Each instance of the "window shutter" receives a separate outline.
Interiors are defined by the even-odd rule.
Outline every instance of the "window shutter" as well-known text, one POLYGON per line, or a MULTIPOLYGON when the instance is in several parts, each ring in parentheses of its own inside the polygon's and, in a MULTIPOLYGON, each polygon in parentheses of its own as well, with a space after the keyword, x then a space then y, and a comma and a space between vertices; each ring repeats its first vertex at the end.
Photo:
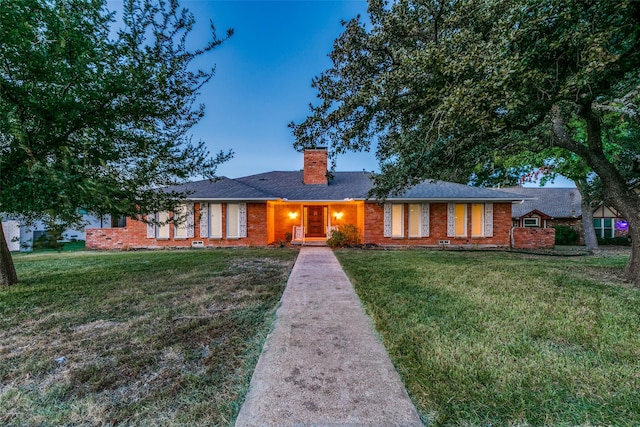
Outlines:
POLYGON ((200 219, 199 217, 200 223, 200 238, 205 238, 209 237, 209 204, 205 202, 201 202, 200 205, 200 219))
MULTIPOLYGON (((156 228, 154 223, 147 223, 147 233, 146 237, 149 238, 153 238, 157 237, 155 232, 156 228)), ((150 221, 157 220, 156 215, 157 214, 148 214, 147 217, 147 221, 150 221)))
POLYGON ((455 237, 455 203, 448 203, 447 218, 447 237, 455 237))
POLYGON ((489 202, 485 204, 485 236, 488 237, 493 237, 493 203, 489 202))
POLYGON ((189 238, 193 238, 194 236, 194 230, 195 226, 194 221, 194 203, 187 203, 186 206, 186 219, 187 237, 189 238))
POLYGON ((421 236, 424 237, 429 237, 430 235, 430 226, 429 222, 430 214, 430 207, 429 203, 423 203, 421 207, 421 213, 422 217, 421 220, 421 236))
POLYGON ((247 208, 246 203, 239 203, 238 209, 238 213, 239 219, 238 217, 239 227, 239 233, 238 238, 247 238, 247 208))
POLYGON ((384 227, 383 236, 386 237, 392 237, 392 205, 389 203, 385 203, 384 206, 384 227))

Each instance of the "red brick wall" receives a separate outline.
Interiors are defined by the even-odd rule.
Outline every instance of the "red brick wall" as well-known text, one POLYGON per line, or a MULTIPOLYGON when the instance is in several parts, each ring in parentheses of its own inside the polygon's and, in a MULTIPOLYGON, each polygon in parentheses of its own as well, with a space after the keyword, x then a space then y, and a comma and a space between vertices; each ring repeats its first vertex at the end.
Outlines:
MULTIPOLYGON (((482 246, 497 247, 510 247, 510 232, 512 224, 511 209, 511 203, 493 203, 494 228, 492 237, 474 237, 456 238, 447 236, 447 203, 430 203, 430 237, 408 237, 408 204, 404 204, 404 238, 396 238, 384 237, 384 209, 382 205, 375 203, 365 203, 365 219, 364 242, 369 244, 388 245, 433 246, 439 246, 438 240, 448 240, 451 247, 462 246, 467 247, 482 246)), ((467 210, 468 219, 467 224, 468 228, 467 235, 471 236, 471 206, 467 210)))
POLYGON ((522 228, 513 228, 513 241, 512 246, 516 249, 553 249, 555 240, 555 229, 551 228, 522 228))
MULTIPOLYGON (((204 242, 205 247, 267 246, 267 241, 266 210, 266 203, 247 203, 247 237, 238 239, 200 237, 200 205, 195 203, 195 223, 194 238, 174 238, 175 233, 173 224, 170 224, 170 239, 147 238, 147 224, 132 218, 127 218, 126 228, 90 228, 86 230, 86 248, 91 249, 107 250, 118 249, 124 250, 142 248, 170 248, 191 247, 192 241, 196 240, 204 242)), ((224 237, 226 234, 226 209, 223 208, 223 216, 222 223, 224 237)))
POLYGON ((327 158, 327 151, 326 147, 321 149, 306 149, 304 152, 304 184, 321 184, 328 185, 327 172, 328 163, 327 158))

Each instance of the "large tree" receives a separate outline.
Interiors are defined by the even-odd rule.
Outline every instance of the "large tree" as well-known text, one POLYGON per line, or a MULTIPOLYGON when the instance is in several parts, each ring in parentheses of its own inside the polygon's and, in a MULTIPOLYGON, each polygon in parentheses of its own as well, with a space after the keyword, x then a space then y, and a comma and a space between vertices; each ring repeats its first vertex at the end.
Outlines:
MULTIPOLYGON (((81 220, 81 212, 132 216, 171 207, 180 195, 155 191, 158 187, 182 182, 192 176, 213 176, 217 166, 232 154, 228 152, 211 156, 202 141, 193 143, 188 132, 204 115, 204 106, 196 103, 198 92, 212 77, 214 69, 194 69, 193 62, 223 42, 211 24, 211 39, 198 50, 188 48, 188 36, 194 25, 194 16, 175 1, 126 0, 119 17, 106 9, 106 0, 0 0, 0 212, 27 220, 47 218, 58 223, 70 224, 81 220)), ((0 283, 11 284, 17 280, 4 238, 1 234, 0 283)))
MULTIPOLYGON (((312 81, 321 102, 311 108, 311 114, 303 123, 291 125, 298 147, 329 144, 334 155, 349 150, 376 149, 382 172, 375 178, 377 195, 384 196, 425 178, 467 180, 478 164, 490 161, 495 154, 536 153, 553 147, 563 149, 581 159, 600 179, 605 202, 620 211, 628 221, 633 240, 631 257, 624 272, 640 287, 640 196, 633 190, 640 176, 634 167, 637 157, 624 154, 615 162, 603 151, 603 114, 614 112, 625 120, 637 119, 640 82, 640 2, 631 0, 542 0, 534 2, 522 0, 399 0, 389 3, 378 0, 369 0, 369 24, 358 19, 349 21, 330 55, 334 66, 312 81), (584 127, 586 138, 580 139, 569 124, 577 117, 584 127)), ((630 147, 620 144, 619 151, 624 152, 630 147)))

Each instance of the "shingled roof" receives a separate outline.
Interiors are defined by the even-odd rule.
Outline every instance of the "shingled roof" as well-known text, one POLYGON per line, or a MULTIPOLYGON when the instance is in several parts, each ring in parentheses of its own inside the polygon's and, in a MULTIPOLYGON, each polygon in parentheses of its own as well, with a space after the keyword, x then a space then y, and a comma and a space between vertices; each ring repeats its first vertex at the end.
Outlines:
POLYGON ((519 218, 535 210, 543 213, 553 218, 578 218, 582 216, 581 207, 581 196, 577 188, 511 187, 498 190, 507 193, 521 195, 524 199, 523 203, 513 205, 512 210, 512 217, 519 218))
MULTIPOLYGON (((205 180, 187 183, 170 189, 187 193, 190 200, 277 200, 302 201, 340 201, 349 199, 366 200, 369 192, 373 187, 372 174, 367 172, 333 172, 328 184, 303 184, 303 171, 275 171, 234 179, 224 177, 217 180, 205 180)), ((523 199, 521 195, 494 189, 481 188, 448 182, 427 180, 410 188, 401 194, 387 198, 392 201, 430 200, 435 201, 519 201, 523 199)))

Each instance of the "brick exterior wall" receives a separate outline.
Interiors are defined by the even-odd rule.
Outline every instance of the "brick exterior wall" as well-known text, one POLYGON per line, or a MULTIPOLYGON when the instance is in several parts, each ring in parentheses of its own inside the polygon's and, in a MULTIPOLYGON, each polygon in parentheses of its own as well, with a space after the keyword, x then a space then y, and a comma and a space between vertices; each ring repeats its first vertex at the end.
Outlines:
MULTIPOLYGON (((510 232, 512 224, 511 203, 493 203, 493 237, 469 237, 459 238, 447 236, 447 211, 448 207, 447 203, 430 203, 430 237, 408 237, 408 204, 404 204, 404 238, 384 237, 384 207, 377 203, 365 203, 365 227, 363 239, 365 244, 375 244, 385 246, 439 246, 439 240, 449 240, 449 247, 510 247, 510 232)), ((467 208, 467 236, 471 236, 471 206, 467 208)))
MULTIPOLYGON (((174 224, 170 224, 170 239, 147 238, 147 224, 135 218, 127 218, 125 228, 104 228, 100 229, 90 228, 86 230, 86 248, 100 250, 111 250, 116 249, 123 250, 145 248, 153 249, 166 248, 186 248, 191 247, 193 241, 202 241, 205 247, 231 247, 264 246, 268 244, 267 240, 266 203, 247 203, 247 237, 230 239, 224 238, 212 238, 200 236, 200 203, 195 203, 194 210, 195 221, 194 238, 175 238, 174 224)), ((223 210, 222 225, 222 235, 226 237, 226 206, 223 210)))
POLYGON ((321 184, 328 185, 327 171, 328 167, 327 152, 327 148, 320 148, 318 149, 306 149, 304 152, 304 177, 303 179, 305 184, 321 184))
MULTIPOLYGON (((126 228, 86 229, 86 245, 87 249, 108 250, 118 249, 123 250, 145 248, 184 248, 191 247, 193 241, 202 241, 206 247, 265 246, 274 242, 268 241, 267 203, 247 203, 247 237, 236 239, 200 237, 200 204, 195 202, 195 225, 193 238, 175 238, 174 225, 170 224, 170 239, 147 238, 147 225, 137 219, 127 218, 126 228)), ((494 247, 506 248, 511 246, 512 223, 510 203, 493 203, 493 237, 447 237, 447 203, 430 203, 430 237, 408 237, 408 204, 404 204, 404 237, 394 238, 384 237, 384 206, 374 202, 366 202, 364 206, 364 224, 363 243, 385 246, 412 246, 439 247, 439 240, 447 240, 451 243, 447 247, 455 248, 494 247)), ((553 248, 556 231, 551 228, 513 228, 513 248, 553 248)), ((273 228, 275 242, 285 239, 285 233, 291 232, 293 226, 301 223, 303 204, 275 205, 273 215, 273 228), (288 212, 297 210, 300 214, 294 219, 289 218, 288 212)), ((332 218, 333 225, 344 223, 356 224, 358 215, 356 205, 336 204, 329 207, 329 214, 333 215, 337 212, 342 212, 342 217, 339 221, 332 218)), ((471 209, 468 205, 467 214, 467 235, 471 236, 471 209)), ((226 206, 223 206, 222 235, 226 237, 226 206)))
POLYGON ((551 228, 523 228, 518 227, 513 229, 513 238, 512 247, 515 249, 553 249, 555 240, 555 229, 551 228))

